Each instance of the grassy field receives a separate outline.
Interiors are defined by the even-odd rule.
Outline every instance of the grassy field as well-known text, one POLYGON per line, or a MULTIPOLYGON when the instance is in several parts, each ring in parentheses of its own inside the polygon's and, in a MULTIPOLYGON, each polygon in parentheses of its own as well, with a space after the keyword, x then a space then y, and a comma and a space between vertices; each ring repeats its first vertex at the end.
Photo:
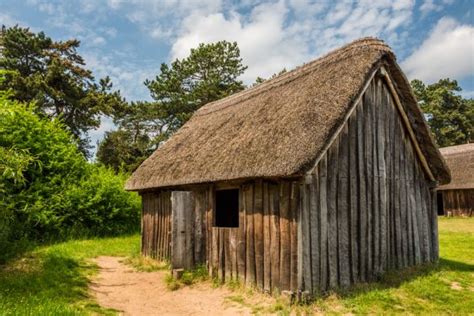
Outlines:
MULTIPOLYGON (((440 262, 438 266, 427 266, 389 274, 377 283, 362 285, 348 293, 333 293, 309 305, 289 307, 277 299, 274 304, 261 306, 253 300, 248 293, 236 291, 229 299, 240 304, 251 304, 256 312, 277 312, 285 315, 292 311, 301 314, 314 312, 333 313, 382 313, 451 314, 456 315, 474 313, 474 219, 452 219, 441 218, 440 223, 440 262)), ((112 311, 100 308, 89 296, 87 289, 90 278, 98 268, 87 259, 102 255, 137 257, 139 250, 139 235, 125 237, 71 241, 48 246, 37 247, 0 267, 0 315, 77 314, 115 314, 112 311)))

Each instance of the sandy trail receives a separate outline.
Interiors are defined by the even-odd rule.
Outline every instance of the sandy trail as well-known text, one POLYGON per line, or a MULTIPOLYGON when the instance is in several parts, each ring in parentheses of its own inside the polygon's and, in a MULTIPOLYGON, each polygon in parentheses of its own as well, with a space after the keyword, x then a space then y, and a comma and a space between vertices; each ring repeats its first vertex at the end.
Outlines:
POLYGON ((182 288, 175 291, 168 290, 164 281, 166 272, 162 271, 152 272, 139 272, 120 262, 125 258, 115 257, 99 257, 94 260, 101 270, 91 285, 91 290, 99 305, 121 311, 125 315, 251 315, 251 310, 245 307, 233 304, 224 298, 233 294, 225 288, 212 288, 210 284, 204 283, 182 288))

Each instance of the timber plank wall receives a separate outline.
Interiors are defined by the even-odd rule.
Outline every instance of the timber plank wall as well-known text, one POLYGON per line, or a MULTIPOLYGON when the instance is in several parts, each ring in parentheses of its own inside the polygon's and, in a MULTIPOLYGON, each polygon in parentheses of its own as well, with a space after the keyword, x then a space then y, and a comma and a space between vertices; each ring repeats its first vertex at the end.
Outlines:
POLYGON ((142 255, 161 260, 167 260, 171 254, 171 191, 159 191, 155 192, 141 193, 142 198, 141 243, 141 251, 142 255))
POLYGON ((269 291, 275 288, 282 290, 297 290, 297 216, 299 208, 299 183, 288 181, 271 182, 258 180, 240 185, 239 196, 239 228, 228 228, 214 227, 213 209, 214 197, 214 187, 207 190, 194 191, 196 205, 195 214, 202 214, 203 222, 203 236, 201 263, 206 263, 206 257, 210 275, 216 276, 223 281, 238 280, 249 285, 256 285, 260 288, 269 291))
POLYGON ((302 210, 303 252, 302 289, 316 294, 330 288, 345 287, 358 282, 370 281, 389 269, 400 268, 437 260, 438 256, 437 212, 435 193, 430 188, 430 182, 426 178, 387 86, 379 79, 374 79, 339 136, 321 160, 312 177, 305 186, 302 210))
POLYGON ((455 190, 443 190, 437 192, 442 192, 443 197, 444 211, 444 215, 457 216, 474 216, 474 189, 459 189, 455 190))

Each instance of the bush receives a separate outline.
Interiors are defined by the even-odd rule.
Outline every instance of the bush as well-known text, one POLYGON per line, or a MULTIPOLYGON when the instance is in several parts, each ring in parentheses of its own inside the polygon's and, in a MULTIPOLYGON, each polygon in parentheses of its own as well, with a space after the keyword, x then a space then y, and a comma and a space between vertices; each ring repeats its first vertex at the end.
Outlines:
POLYGON ((95 165, 90 164, 87 170, 87 176, 83 177, 78 184, 71 186, 65 193, 66 200, 69 204, 67 208, 69 211, 63 219, 63 224, 67 227, 73 228, 73 231, 80 233, 86 231, 96 236, 118 234, 116 233, 135 232, 138 228, 140 216, 140 200, 137 194, 125 192, 124 187, 126 175, 122 174, 116 175, 113 170, 103 166, 95 165))
POLYGON ((122 174, 116 175, 111 170, 88 162, 79 151, 76 143, 60 121, 40 117, 34 113, 34 106, 10 100, 5 93, 0 93, 0 231, 0 245, 8 240, 16 240, 27 238, 41 241, 79 236, 118 234, 138 229, 140 203, 137 194, 124 191, 123 187, 126 176, 122 174))

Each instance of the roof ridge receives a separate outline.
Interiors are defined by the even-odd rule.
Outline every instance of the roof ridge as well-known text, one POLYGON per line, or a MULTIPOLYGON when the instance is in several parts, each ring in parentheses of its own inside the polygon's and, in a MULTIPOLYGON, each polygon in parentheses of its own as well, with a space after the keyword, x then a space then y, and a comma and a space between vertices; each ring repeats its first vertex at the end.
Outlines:
POLYGON ((276 87, 282 85, 313 71, 320 64, 333 62, 336 57, 341 55, 348 51, 362 47, 377 47, 382 51, 390 52, 393 56, 393 50, 382 40, 375 37, 365 37, 356 40, 343 46, 333 50, 317 58, 312 61, 299 66, 274 78, 269 79, 262 83, 226 97, 222 99, 211 102, 198 109, 195 114, 199 116, 209 114, 226 108, 234 104, 234 101, 239 101, 247 97, 252 97, 276 87), (217 108, 215 107, 221 104, 221 107, 217 108))

